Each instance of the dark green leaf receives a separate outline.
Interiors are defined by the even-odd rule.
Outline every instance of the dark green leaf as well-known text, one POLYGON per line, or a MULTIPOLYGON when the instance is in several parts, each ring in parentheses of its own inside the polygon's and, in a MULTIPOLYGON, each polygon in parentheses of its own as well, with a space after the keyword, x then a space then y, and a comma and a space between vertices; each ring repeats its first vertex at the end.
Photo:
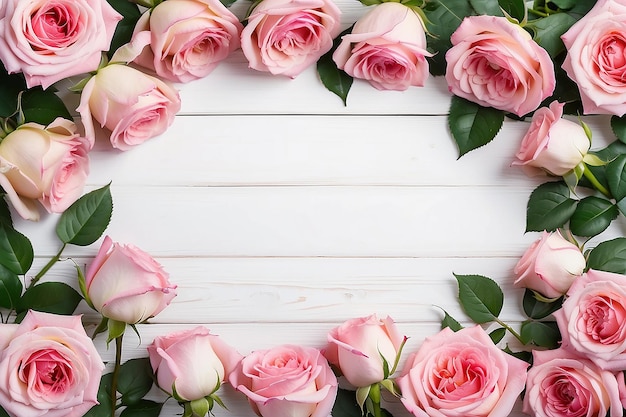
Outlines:
POLYGON ((521 351, 515 352, 511 350, 507 345, 503 350, 506 353, 510 355, 526 362, 530 364, 532 363, 532 353, 528 351, 521 351))
POLYGON ((0 408, 0 417, 10 417, 8 413, 1 407, 0 408))
POLYGON ((526 232, 533 231, 553 231, 564 225, 574 213, 576 209, 577 201, 573 199, 569 198, 570 192, 568 187, 563 182, 548 182, 537 187, 531 194, 527 206, 527 211, 526 232))
POLYGON ((487 277, 478 275, 458 275, 454 274, 457 280, 459 289, 459 300, 461 305, 468 316, 475 322, 479 324, 490 322, 497 318, 501 311, 504 299, 502 291, 496 282, 487 277))
POLYGON ((82 417, 110 417, 112 413, 112 407, 110 395, 112 383, 112 375, 113 374, 109 373, 102 376, 99 387, 99 390, 97 394, 97 399, 100 404, 93 407, 82 417))
POLYGON ((475 10, 476 14, 488 15, 499 16, 503 16, 503 14, 498 0, 469 0, 471 7, 475 10))
POLYGON ((153 385, 152 369, 148 358, 129 359, 121 366, 119 375, 117 391, 122 394, 121 401, 123 405, 139 404, 142 398, 146 395, 153 385))
POLYGON ((626 196, 626 154, 622 154, 609 162, 605 167, 606 177, 610 192, 616 200, 623 200, 626 196))
POLYGON ((450 316, 448 312, 444 310, 445 315, 444 318, 441 323, 441 329, 448 327, 455 332, 461 330, 463 327, 458 321, 451 316, 450 316))
POLYGON ((526 7, 523 0, 499 0, 499 4, 502 9, 510 16, 516 19, 521 23, 524 19, 525 15, 526 7))
POLYGON ((549 2, 555 4, 558 8, 562 10, 566 10, 570 9, 574 7, 577 1, 578 0, 552 0, 549 2))
POLYGON ((163 406, 163 403, 156 402, 142 399, 142 400, 135 404, 130 405, 121 412, 120 417, 158 417, 160 413, 163 406))
POLYGON ((613 131, 615 135, 622 143, 626 143, 626 116, 619 117, 617 116, 612 116, 610 123, 613 131))
POLYGON ((5 226, 11 228, 13 228, 13 223, 11 214, 7 200, 4 198, 0 198, 0 225, 5 226))
POLYGON ((57 225, 56 231, 58 236, 62 242, 83 246, 89 245, 96 241, 104 232, 108 226, 111 218, 113 207, 112 197, 110 191, 110 184, 101 188, 90 192, 79 199, 68 208, 61 216, 57 225))
POLYGON ((556 322, 526 321, 522 323, 520 334, 524 344, 530 344, 551 349, 558 347, 561 336, 556 322))
POLYGON ((16 309, 23 290, 23 286, 17 274, 0 265, 0 307, 6 308, 11 310, 16 309))
POLYGON ((14 273, 20 275, 24 275, 31 267, 34 257, 33 247, 29 239, 24 235, 12 228, 4 224, 0 224, 0 265, 2 265, 14 273))
POLYGON ((332 415, 340 417, 362 417, 362 413, 360 408, 356 400, 356 391, 348 390, 340 388, 337 393, 337 397, 332 409, 332 415))
POLYGON ((599 244, 589 252, 587 262, 587 267, 591 269, 617 273, 620 274, 626 274, 626 238, 621 237, 602 242, 599 244))
POLYGON ((544 302, 537 299, 532 290, 526 289, 523 298, 523 309, 527 316, 533 319, 543 319, 559 309, 562 305, 563 299, 561 298, 552 302, 544 302))
MULTIPOLYGON (((573 2, 575 5, 567 10, 567 13, 572 16, 577 20, 581 18, 590 11, 593 6, 595 5, 597 0, 574 0, 573 2)), ((552 0, 551 3, 556 3, 552 0)), ((556 1, 562 1, 558 0, 556 1)))
POLYGON ((237 0, 220 0, 220 1, 224 6, 228 8, 234 4, 237 0))
POLYGON ((332 49, 321 57, 317 62, 317 71, 321 81, 327 89, 335 94, 342 99, 344 105, 347 105, 347 97, 353 82, 353 78, 343 71, 338 68, 332 57, 333 54, 340 43, 343 36, 349 33, 352 29, 352 26, 344 31, 334 40, 332 49))
POLYGON ((504 119, 504 112, 496 109, 484 107, 472 102, 459 97, 453 96, 451 102, 450 113, 448 118, 449 127, 459 150, 459 157, 492 141, 502 126, 504 119))
POLYGON ((0 63, 0 117, 6 118, 14 114, 17 109, 17 99, 20 92, 27 89, 24 77, 22 73, 13 74, 9 75, 6 71, 1 61, 0 63))
POLYGON ((498 328, 489 333, 489 336, 493 342, 495 344, 499 343, 504 337, 506 333, 506 329, 504 328, 498 328))
POLYGON ((525 26, 532 31, 534 40, 549 53, 551 57, 555 57, 565 50, 561 37, 577 20, 565 13, 557 13, 544 18, 537 19, 525 26))
POLYGON ((65 315, 72 315, 82 299, 79 293, 67 284, 60 282, 45 282, 36 285, 27 290, 24 294, 19 304, 18 313, 29 309, 51 313, 65 315))
POLYGON ((619 214, 618 208, 611 202, 603 198, 593 196, 589 196, 581 200, 570 220, 570 229, 572 233, 578 236, 592 237, 597 235, 607 229, 610 224, 619 214))
POLYGON ((110 5, 124 17, 117 25, 112 40, 108 54, 109 60, 115 51, 121 46, 129 42, 137 22, 141 16, 141 13, 137 4, 127 0, 107 0, 110 5))
POLYGON ((72 117, 65 104, 58 95, 54 93, 51 89, 43 90, 39 87, 35 87, 25 91, 22 97, 22 108, 26 122, 35 122, 44 125, 48 125, 58 117, 72 120, 72 117))

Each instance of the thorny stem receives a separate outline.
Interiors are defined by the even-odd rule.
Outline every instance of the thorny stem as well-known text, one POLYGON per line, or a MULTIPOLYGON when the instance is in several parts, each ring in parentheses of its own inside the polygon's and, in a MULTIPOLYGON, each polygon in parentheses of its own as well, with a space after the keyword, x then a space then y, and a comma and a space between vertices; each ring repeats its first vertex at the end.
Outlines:
POLYGON ((37 273, 30 283, 27 289, 29 289, 33 287, 48 271, 55 263, 59 261, 60 257, 66 246, 64 242, 62 246, 56 255, 50 259, 46 265, 41 269, 39 273, 37 273))

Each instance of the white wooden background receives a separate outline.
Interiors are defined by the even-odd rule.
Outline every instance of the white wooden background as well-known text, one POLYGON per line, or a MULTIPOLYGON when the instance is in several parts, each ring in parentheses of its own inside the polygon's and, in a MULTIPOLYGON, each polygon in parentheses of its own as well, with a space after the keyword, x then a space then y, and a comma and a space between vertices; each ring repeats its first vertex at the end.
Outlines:
MULTIPOLYGON (((506 291, 503 319, 514 324, 521 319, 521 291, 512 289, 512 267, 538 233, 524 234, 526 198, 538 183, 510 165, 528 123, 508 121, 493 143, 460 158, 447 129, 446 115, 450 97, 443 77, 429 79, 426 86, 402 92, 382 92, 356 79, 346 105, 322 86, 313 67, 293 80, 250 70, 241 51, 236 52, 207 78, 180 86, 183 108, 167 133, 125 153, 111 150, 103 139, 93 151, 89 190, 113 181, 114 215, 107 233, 116 241, 135 244, 159 259, 179 287, 176 300, 148 325, 141 326, 141 343, 132 332, 125 337, 124 358, 147 356, 145 348, 155 336, 204 324, 243 354, 289 342, 323 348, 328 330, 346 320, 375 313, 392 316, 409 339, 403 358, 420 345, 424 337, 438 332, 443 307, 458 318, 464 317, 456 301, 456 283, 452 273, 486 275, 496 279, 506 291)), ((33 239, 37 258, 32 271, 36 271, 60 248, 53 234, 57 217, 47 215, 38 224, 18 221, 16 227, 33 239)), ((230 411, 215 408, 215 416, 254 416, 243 396, 226 386, 221 393, 230 411)), ((339 0, 344 29, 365 10, 355 0, 339 0)), ((86 265, 98 250, 99 242, 87 248, 67 247, 65 254, 86 265)), ((47 277, 72 282, 75 276, 71 262, 59 263, 47 277)), ((610 137, 606 117, 591 119, 596 138, 610 137)), ((171 399, 160 415, 173 417, 183 410, 171 399)), ((410 416, 396 399, 386 405, 398 417, 410 416)), ((97 342, 105 362, 112 360, 113 354, 99 337, 97 342)), ((248 6, 244 3, 233 7, 238 14, 248 6)), ((98 317, 81 306, 88 319, 98 317)), ((67 100, 75 106, 78 97, 67 100)), ((608 235, 624 233, 614 229, 608 235)))

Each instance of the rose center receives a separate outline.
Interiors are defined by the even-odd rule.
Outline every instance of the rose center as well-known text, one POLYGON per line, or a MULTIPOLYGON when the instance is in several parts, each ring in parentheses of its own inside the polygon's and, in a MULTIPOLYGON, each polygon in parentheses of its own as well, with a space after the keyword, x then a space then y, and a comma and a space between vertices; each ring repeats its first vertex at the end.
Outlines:
POLYGON ((620 85, 626 82, 626 40, 622 34, 618 33, 609 33, 599 44, 597 54, 594 55, 600 76, 602 80, 611 85, 620 85))
POLYGON ((31 17, 31 25, 32 33, 26 33, 33 48, 38 51, 47 50, 58 48, 64 48, 73 43, 75 35, 77 31, 76 20, 72 18, 72 12, 62 5, 54 5, 48 8, 37 10, 31 17))
POLYGON ((591 302, 582 314, 582 330, 594 340, 604 344, 620 343, 626 336, 626 330, 622 324, 626 315, 626 310, 623 305, 617 303, 611 298, 605 296, 603 297, 598 297, 591 302))
POLYGON ((27 360, 23 362, 20 368, 20 378, 23 382, 37 391, 43 393, 62 393, 68 390, 68 386, 73 384, 74 380, 71 363, 64 357, 54 350, 43 350, 33 353, 27 360))

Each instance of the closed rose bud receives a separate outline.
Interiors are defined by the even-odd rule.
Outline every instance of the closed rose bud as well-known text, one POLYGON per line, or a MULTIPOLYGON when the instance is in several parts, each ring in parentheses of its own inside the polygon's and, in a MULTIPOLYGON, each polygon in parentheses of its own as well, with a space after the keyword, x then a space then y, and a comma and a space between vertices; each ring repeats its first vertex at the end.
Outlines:
POLYGON ((552 233, 544 232, 541 238, 533 243, 526 251, 513 270, 517 277, 514 286, 528 288, 538 292, 548 298, 558 298, 566 293, 576 278, 583 274, 586 264, 585 258, 580 249, 575 245, 563 238, 560 233, 557 231, 552 233))

